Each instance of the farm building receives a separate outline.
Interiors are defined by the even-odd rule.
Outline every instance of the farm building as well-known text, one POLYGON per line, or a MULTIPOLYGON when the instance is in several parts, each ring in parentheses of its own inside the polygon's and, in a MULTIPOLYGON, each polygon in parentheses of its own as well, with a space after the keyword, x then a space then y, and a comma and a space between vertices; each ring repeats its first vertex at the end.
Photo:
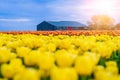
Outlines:
POLYGON ((41 22, 41 23, 37 25, 37 29, 38 31, 41 30, 82 30, 87 29, 87 26, 81 23, 74 21, 61 21, 57 22, 53 21, 45 21, 41 22))

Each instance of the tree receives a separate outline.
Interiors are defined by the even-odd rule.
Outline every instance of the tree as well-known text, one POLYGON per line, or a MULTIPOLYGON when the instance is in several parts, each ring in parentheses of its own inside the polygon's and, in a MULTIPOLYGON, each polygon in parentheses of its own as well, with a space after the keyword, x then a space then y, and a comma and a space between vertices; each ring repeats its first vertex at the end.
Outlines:
POLYGON ((98 29, 103 30, 112 29, 110 28, 114 27, 114 21, 115 23, 114 19, 106 15, 95 15, 91 17, 91 21, 88 22, 88 24, 91 30, 92 29, 96 29, 97 30, 98 29))
POLYGON ((120 23, 116 24, 116 25, 114 29, 119 30, 120 30, 120 23))

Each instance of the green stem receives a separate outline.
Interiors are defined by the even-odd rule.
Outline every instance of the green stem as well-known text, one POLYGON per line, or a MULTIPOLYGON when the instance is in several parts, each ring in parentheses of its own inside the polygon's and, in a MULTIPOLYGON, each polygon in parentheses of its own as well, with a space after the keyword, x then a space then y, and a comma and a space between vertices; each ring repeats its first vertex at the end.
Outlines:
POLYGON ((106 59, 105 58, 101 58, 99 62, 99 65, 105 66, 106 59))
POLYGON ((0 78, 2 78, 1 67, 1 63, 0 66, 0 78))
POLYGON ((116 52, 113 52, 112 54, 112 58, 114 61, 116 54, 116 52))
POLYGON ((50 80, 50 77, 44 77, 46 78, 42 78, 41 80, 50 80))
POLYGON ((79 80, 89 80, 89 77, 87 76, 80 76, 79 80))

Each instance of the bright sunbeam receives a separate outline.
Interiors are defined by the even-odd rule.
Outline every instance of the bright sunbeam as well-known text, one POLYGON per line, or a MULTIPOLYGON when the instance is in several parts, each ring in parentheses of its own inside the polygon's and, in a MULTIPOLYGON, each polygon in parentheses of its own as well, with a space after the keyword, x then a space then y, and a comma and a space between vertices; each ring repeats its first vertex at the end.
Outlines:
POLYGON ((100 3, 99 1, 97 5, 96 3, 96 8, 98 8, 98 10, 102 11, 100 12, 104 12, 109 11, 107 12, 111 11, 112 14, 112 10, 114 7, 114 5, 113 1, 108 0, 110 1, 106 0, 101 0, 100 3))
POLYGON ((116 5, 116 1, 114 0, 93 0, 93 1, 90 5, 94 12, 97 13, 103 14, 114 15, 114 10, 116 5))

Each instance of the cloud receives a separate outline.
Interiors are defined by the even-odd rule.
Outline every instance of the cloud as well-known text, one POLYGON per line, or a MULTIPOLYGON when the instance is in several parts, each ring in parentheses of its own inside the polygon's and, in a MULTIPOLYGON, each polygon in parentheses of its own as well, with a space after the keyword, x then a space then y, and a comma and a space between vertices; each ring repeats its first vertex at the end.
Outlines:
POLYGON ((0 21, 5 22, 28 22, 32 20, 24 18, 20 18, 18 19, 0 19, 0 21))
POLYGON ((34 22, 34 20, 27 18, 8 18, 10 19, 6 18, 0 18, 0 31, 18 31, 27 30, 25 31, 32 30, 36 30, 36 22, 34 22))

